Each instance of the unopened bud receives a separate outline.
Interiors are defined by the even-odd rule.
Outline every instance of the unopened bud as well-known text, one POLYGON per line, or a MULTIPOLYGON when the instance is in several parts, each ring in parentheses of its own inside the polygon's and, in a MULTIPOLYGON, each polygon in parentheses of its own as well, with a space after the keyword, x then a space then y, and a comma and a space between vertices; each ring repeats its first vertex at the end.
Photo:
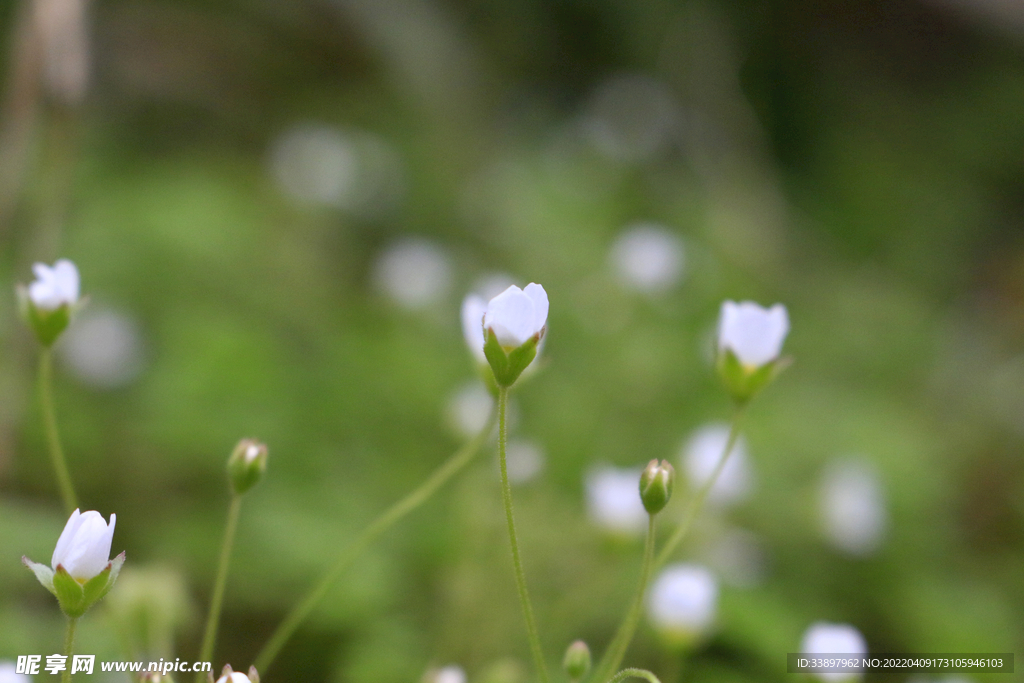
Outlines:
POLYGON ((653 515, 661 511, 671 498, 674 480, 674 469, 671 464, 664 460, 660 461, 653 459, 648 464, 641 476, 640 483, 640 497, 648 514, 653 515))
POLYGON ((571 680, 576 681, 582 679, 587 673, 591 666, 591 654, 589 649, 585 642, 581 640, 575 640, 567 649, 563 661, 563 668, 571 680))
POLYGON ((262 443, 253 439, 242 439, 235 448, 228 462, 228 472, 233 492, 237 495, 243 494, 255 485, 260 479, 265 471, 268 454, 267 447, 262 443))

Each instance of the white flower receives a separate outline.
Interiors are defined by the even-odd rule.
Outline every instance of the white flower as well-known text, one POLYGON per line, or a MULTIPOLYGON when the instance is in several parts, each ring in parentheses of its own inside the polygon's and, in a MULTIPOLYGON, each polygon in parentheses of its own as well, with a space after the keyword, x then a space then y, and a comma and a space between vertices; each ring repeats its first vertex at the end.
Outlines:
POLYGON ((591 470, 586 476, 585 483, 589 515, 597 524, 614 533, 632 535, 640 533, 647 527, 648 516, 640 497, 639 486, 641 472, 639 468, 623 469, 605 466, 591 470))
POLYGON ((42 263, 34 263, 33 270, 37 279, 30 284, 28 290, 30 300, 36 308, 46 311, 52 311, 64 305, 73 306, 78 302, 79 294, 79 274, 75 264, 65 258, 56 262, 52 268, 42 263))
POLYGON ((789 331, 789 322, 786 308, 781 304, 776 304, 768 310, 751 301, 738 303, 725 301, 722 305, 718 331, 718 348, 720 352, 731 350, 741 365, 749 369, 755 369, 775 360, 780 355, 783 343, 789 331))
POLYGON ((853 555, 866 556, 877 550, 883 539, 887 525, 887 512, 880 482, 876 471, 866 462, 855 460, 833 462, 825 471, 821 483, 819 504, 823 529, 827 537, 837 548, 853 555))
POLYGON ((465 671, 459 665, 450 664, 437 671, 433 678, 433 683, 466 683, 467 679, 465 671))
POLYGON ((484 316, 488 306, 487 302, 480 296, 476 294, 470 294, 463 301, 461 312, 462 327, 465 340, 472 353, 480 363, 487 363, 483 348, 485 341, 483 322, 484 316))
POLYGON ((679 281, 684 267, 684 251, 682 239, 661 225, 650 223, 636 223, 627 227, 612 246, 609 257, 623 287, 646 294, 655 294, 668 290, 679 281))
POLYGON ((0 683, 31 683, 31 679, 29 675, 21 673, 17 673, 17 668, 14 662, 8 661, 0 661, 0 683))
POLYGON ((111 513, 109 526, 97 511, 88 511, 82 514, 77 508, 72 514, 58 540, 52 557, 51 566, 56 572, 58 565, 62 565, 71 577, 82 583, 94 577, 104 570, 110 561, 109 556, 117 516, 111 513))
POLYGON ((547 294, 542 286, 532 282, 523 290, 513 285, 491 300, 487 305, 483 320, 483 327, 494 331, 500 346, 507 348, 517 348, 533 337, 542 334, 546 323, 549 306, 547 294))
POLYGON ((651 621, 657 629, 684 639, 690 639, 704 632, 711 626, 716 614, 718 590, 717 582, 711 572, 701 566, 688 564, 674 564, 664 569, 655 580, 648 595, 648 613, 651 621))
MULTIPOLYGON (((730 427, 724 423, 713 423, 700 428, 687 440, 682 449, 681 463, 687 475, 691 488, 698 489, 708 481, 721 458, 729 437, 730 427)), ((735 442, 730 455, 718 478, 708 493, 708 501, 720 505, 726 505, 743 499, 750 491, 752 484, 745 439, 741 436, 735 442)))
POLYGON ((250 678, 242 672, 232 672, 231 673, 224 675, 216 681, 218 683, 251 683, 250 678))
MULTIPOLYGON (((862 655, 867 654, 867 645, 861 633, 851 625, 822 622, 815 622, 805 632, 801 643, 800 654, 845 654, 862 655)), ((816 672, 816 676, 825 681, 839 681, 859 677, 858 673, 826 672, 816 672)))

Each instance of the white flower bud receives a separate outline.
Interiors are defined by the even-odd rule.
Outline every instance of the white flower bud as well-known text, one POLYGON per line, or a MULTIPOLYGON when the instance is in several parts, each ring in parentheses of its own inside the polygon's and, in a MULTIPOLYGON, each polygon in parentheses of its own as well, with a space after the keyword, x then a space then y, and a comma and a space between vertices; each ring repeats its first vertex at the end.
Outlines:
POLYGON ((521 346, 528 340, 536 336, 541 336, 545 327, 549 308, 548 298, 543 286, 532 283, 522 290, 513 285, 491 300, 487 305, 483 320, 483 328, 493 330, 501 346, 509 349, 521 346))
POLYGON ((672 643, 680 645, 690 645, 710 628, 716 616, 718 591, 717 582, 711 572, 701 566, 689 564, 674 564, 664 569, 655 580, 648 595, 648 615, 655 628, 672 643))
POLYGON ((104 570, 110 561, 109 557, 116 520, 116 515, 111 513, 109 526, 98 512, 92 511, 81 513, 76 509, 72 514, 58 540, 50 565, 56 572, 58 565, 62 565, 69 575, 80 583, 84 583, 104 570))
POLYGON ((230 665, 225 665, 221 673, 221 676, 216 683, 259 683, 259 677, 254 667, 250 667, 248 674, 233 671, 230 665))
POLYGON ((720 353, 729 349, 746 369, 753 370, 777 359, 789 330, 789 322, 786 308, 781 304, 776 304, 768 310, 753 302, 746 301, 738 304, 731 301, 725 301, 722 306, 718 332, 718 346, 720 353))
POLYGON ((36 308, 45 311, 52 311, 63 305, 74 306, 79 300, 79 273, 74 263, 66 259, 61 259, 56 262, 52 268, 42 263, 34 263, 33 268, 36 278, 28 287, 29 299, 36 308))
MULTIPOLYGON (((840 654, 863 655, 868 653, 866 642, 860 632, 851 625, 822 622, 815 622, 805 631, 801 644, 800 653, 809 655, 820 654, 840 654)), ((815 675, 823 681, 843 681, 862 677, 860 673, 826 672, 816 672, 815 675)))

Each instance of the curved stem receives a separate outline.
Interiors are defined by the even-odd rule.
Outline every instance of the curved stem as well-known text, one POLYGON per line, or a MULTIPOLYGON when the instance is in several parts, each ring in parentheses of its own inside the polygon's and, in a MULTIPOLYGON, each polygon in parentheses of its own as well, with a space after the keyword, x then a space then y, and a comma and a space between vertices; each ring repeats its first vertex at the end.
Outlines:
MULTIPOLYGON (((218 570, 207 621, 199 661, 211 661, 214 649, 227 579, 231 553, 241 508, 242 496, 237 494, 233 493, 220 554, 218 570)), ((200 673, 196 679, 197 683, 203 683, 207 678, 200 673)))
POLYGON ((640 580, 635 597, 624 619, 597 666, 591 680, 599 683, 607 678, 617 669, 625 655, 639 622, 642 611, 643 602, 653 563, 656 532, 655 525, 656 515, 649 515, 648 531, 646 536, 640 580))
POLYGON ((727 441, 722 453, 711 475, 698 490, 691 500, 678 526, 659 554, 655 566, 660 567, 666 563, 673 552, 687 535, 700 511, 707 496, 723 470, 739 436, 744 407, 740 404, 733 416, 727 441))
POLYGON ((43 348, 40 355, 39 368, 39 390, 48 447, 62 498, 69 516, 78 506, 77 499, 66 463, 57 426, 52 391, 52 352, 50 348, 43 348))
POLYGON ((525 576, 520 556, 516 534, 513 513, 511 487, 508 479, 506 461, 507 430, 506 419, 508 396, 508 387, 500 386, 498 404, 499 424, 499 458, 503 499, 514 565, 516 582, 532 655, 538 675, 542 683, 548 683, 549 677, 540 642, 528 593, 525 576))
POLYGON ((481 432, 459 449, 419 486, 380 515, 340 552, 331 568, 303 599, 295 606, 273 633, 256 658, 254 666, 263 676, 281 649, 339 578, 354 562, 366 548, 398 521, 432 497, 436 491, 470 462, 490 435, 494 426, 494 415, 492 414, 481 432))
POLYGON ((651 683, 661 683, 659 679, 651 672, 643 669, 629 668, 621 671, 612 678, 608 683, 617 683, 631 677, 636 678, 642 678, 647 680, 651 683))
POLYGON ((69 617, 66 630, 64 646, 65 662, 65 667, 62 673, 62 683, 70 683, 71 679, 71 672, 73 656, 73 648, 77 619, 69 617))

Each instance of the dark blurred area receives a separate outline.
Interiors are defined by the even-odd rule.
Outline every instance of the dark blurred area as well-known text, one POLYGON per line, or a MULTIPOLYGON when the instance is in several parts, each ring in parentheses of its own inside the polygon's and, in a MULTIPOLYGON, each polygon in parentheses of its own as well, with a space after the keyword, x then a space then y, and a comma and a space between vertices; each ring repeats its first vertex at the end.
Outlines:
MULTIPOLYGON (((57 348, 56 402, 69 462, 84 507, 118 515, 113 551, 128 551, 123 582, 81 625, 78 650, 104 659, 196 657, 228 503, 225 462, 239 437, 258 437, 271 448, 267 478, 245 498, 215 663, 245 669, 288 610, 366 524, 423 479, 480 426, 488 407, 458 325, 461 297, 512 283, 542 282, 552 301, 541 369, 515 392, 512 436, 521 448, 515 510, 545 653, 553 664, 575 637, 602 652, 635 588, 642 543, 627 527, 608 529, 593 509, 595 472, 668 457, 682 477, 662 530, 683 513, 688 438, 731 412, 710 361, 718 307, 727 298, 788 306, 793 366, 751 406, 745 425, 751 485, 734 503, 711 505, 677 559, 710 566, 721 584, 716 625, 692 651, 681 655, 645 622, 626 660, 671 681, 780 681, 807 625, 820 620, 855 624, 873 652, 1013 652, 1024 639, 1024 5, 996 0, 691 2, 350 0, 19 0, 0 5, 0 285, 0 443, 0 659, 60 651, 60 611, 19 562, 23 554, 45 563, 65 520, 50 467, 34 385, 37 348, 18 318, 13 287, 30 279, 32 262, 74 259, 90 301, 57 348)), ((411 681, 431 668, 457 661, 473 683, 530 680, 529 657, 514 587, 492 443, 463 475, 366 553, 287 646, 264 681, 411 681)), ((866 680, 906 681, 910 676, 878 673, 866 680)))

